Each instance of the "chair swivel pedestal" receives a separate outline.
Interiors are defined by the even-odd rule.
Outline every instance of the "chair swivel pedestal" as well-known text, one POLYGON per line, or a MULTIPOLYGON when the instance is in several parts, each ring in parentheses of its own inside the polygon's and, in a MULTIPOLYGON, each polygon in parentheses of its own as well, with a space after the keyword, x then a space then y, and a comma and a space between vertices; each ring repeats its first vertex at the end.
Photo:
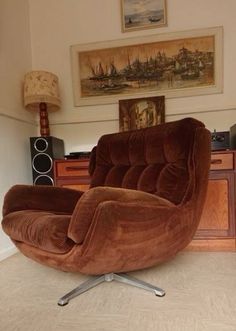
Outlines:
POLYGON ((141 280, 139 280, 126 274, 122 273, 121 274, 109 273, 110 274, 106 274, 99 276, 95 276, 90 279, 68 293, 61 298, 59 299, 58 304, 60 306, 64 306, 68 304, 70 300, 79 295, 100 284, 104 282, 110 282, 114 280, 123 283, 144 289, 148 291, 152 292, 157 296, 162 297, 165 295, 165 291, 159 288, 141 280))

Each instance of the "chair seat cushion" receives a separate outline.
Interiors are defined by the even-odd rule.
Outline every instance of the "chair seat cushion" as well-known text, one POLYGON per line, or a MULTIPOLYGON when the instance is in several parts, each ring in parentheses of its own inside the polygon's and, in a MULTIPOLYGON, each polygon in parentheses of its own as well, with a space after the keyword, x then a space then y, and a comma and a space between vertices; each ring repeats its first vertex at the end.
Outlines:
POLYGON ((5 232, 9 235, 12 240, 26 243, 30 245, 52 253, 66 253, 73 247, 74 243, 72 240, 67 237, 67 233, 71 215, 60 214, 56 214, 48 212, 31 210, 24 210, 10 213, 3 219, 2 226, 5 232))

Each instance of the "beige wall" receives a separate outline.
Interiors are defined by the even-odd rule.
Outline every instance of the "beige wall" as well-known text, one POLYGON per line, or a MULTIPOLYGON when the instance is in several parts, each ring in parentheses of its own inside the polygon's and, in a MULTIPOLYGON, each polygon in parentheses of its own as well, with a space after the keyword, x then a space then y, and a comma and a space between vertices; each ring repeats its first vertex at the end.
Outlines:
MULTIPOLYGON (((36 126, 31 114, 27 113, 22 106, 22 79, 25 73, 31 69, 31 49, 30 45, 28 1, 24 0, 0 0, 0 78, 0 153, 1 157, 0 168, 0 209, 2 206, 3 198, 6 191, 13 185, 17 183, 31 183, 31 175, 29 151, 29 136, 36 134, 36 126)), ((10 254, 14 251, 13 245, 0 229, 0 260, 10 254)))
POLYGON ((54 72, 59 76, 62 95, 62 110, 50 116, 52 134, 64 139, 67 152, 88 149, 95 144, 101 134, 118 130, 118 104, 96 106, 74 107, 73 102, 69 46, 75 44, 112 40, 192 29, 219 26, 224 26, 224 93, 201 96, 170 99, 166 100, 166 120, 168 121, 187 116, 192 116, 204 121, 211 130, 228 130, 230 126, 236 122, 236 101, 234 72, 236 72, 236 46, 235 42, 236 28, 235 18, 236 6, 236 0, 200 0, 196 1, 190 0, 167 1, 168 5, 168 27, 124 33, 121 32, 120 5, 120 0, 29 0, 30 6, 33 64, 33 69, 45 69, 54 72))

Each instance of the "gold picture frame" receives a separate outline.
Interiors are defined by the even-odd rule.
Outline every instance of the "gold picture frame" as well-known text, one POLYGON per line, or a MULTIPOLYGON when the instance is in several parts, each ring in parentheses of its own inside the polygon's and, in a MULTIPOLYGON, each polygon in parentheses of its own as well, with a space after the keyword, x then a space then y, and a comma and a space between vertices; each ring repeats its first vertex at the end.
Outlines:
POLYGON ((223 87, 223 27, 213 27, 211 28, 185 31, 132 38, 71 46, 72 74, 75 106, 119 103, 118 100, 122 99, 163 95, 167 98, 183 97, 218 93, 222 93, 223 87))
POLYGON ((140 98, 119 100, 119 131, 126 131, 144 128, 160 124, 165 122, 165 96, 156 96, 158 97, 140 98))
POLYGON ((122 31, 126 32, 151 28, 157 28, 162 27, 167 25, 167 5, 166 0, 139 0, 137 3, 137 0, 121 0, 121 9, 122 31))

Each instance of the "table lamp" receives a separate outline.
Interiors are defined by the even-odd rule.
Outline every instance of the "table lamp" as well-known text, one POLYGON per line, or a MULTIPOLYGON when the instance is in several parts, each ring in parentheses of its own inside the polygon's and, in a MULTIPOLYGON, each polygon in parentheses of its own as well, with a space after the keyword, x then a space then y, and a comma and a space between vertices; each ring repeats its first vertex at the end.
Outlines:
POLYGON ((30 110, 39 111, 40 115, 40 132, 41 136, 49 136, 50 134, 48 115, 48 111, 55 111, 59 110, 61 103, 59 93, 58 79, 57 76, 49 72, 43 71, 31 71, 25 75, 24 80, 24 105, 26 109, 30 110))

